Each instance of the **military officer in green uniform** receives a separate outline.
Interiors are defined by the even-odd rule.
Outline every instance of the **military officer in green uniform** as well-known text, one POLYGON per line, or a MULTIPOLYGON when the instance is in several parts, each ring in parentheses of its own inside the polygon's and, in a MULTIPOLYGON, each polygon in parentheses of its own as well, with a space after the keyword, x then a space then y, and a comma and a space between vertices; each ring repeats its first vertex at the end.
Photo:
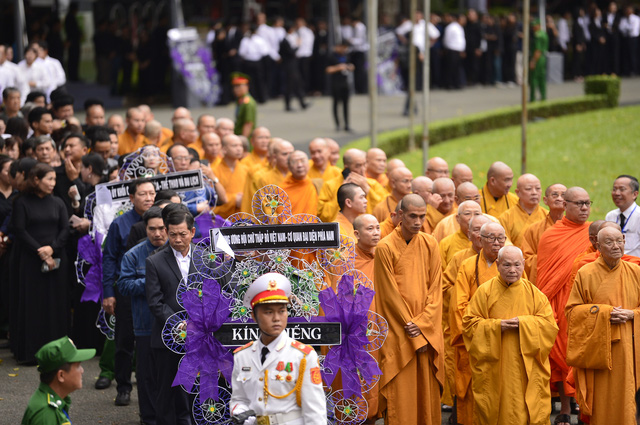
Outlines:
POLYGON ((540 92, 541 100, 546 100, 546 78, 547 62, 546 53, 548 52, 549 44, 547 32, 541 29, 540 21, 537 18, 533 23, 533 30, 534 34, 531 52, 532 52, 529 65, 530 69, 529 75, 530 95, 530 102, 534 102, 536 89, 540 92))
POLYGON ((241 135, 250 138, 252 131, 256 128, 257 108, 257 104, 253 97, 249 94, 249 78, 247 75, 240 73, 234 73, 232 76, 232 80, 233 92, 237 99, 235 124, 234 133, 237 135, 241 135))
POLYGON ((78 350, 70 339, 66 336, 57 340, 51 341, 39 349, 35 356, 40 374, 40 385, 32 396, 22 419, 22 425, 40 425, 71 424, 69 416, 69 407, 71 402, 69 394, 82 387, 82 375, 84 371, 80 363, 95 357, 95 349, 84 349, 78 350))

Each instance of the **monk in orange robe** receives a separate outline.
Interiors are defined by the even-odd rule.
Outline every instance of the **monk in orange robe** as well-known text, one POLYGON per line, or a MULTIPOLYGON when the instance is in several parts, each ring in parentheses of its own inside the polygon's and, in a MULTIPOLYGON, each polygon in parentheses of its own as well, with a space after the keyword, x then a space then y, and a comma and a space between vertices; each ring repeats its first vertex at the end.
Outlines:
POLYGON ((567 187, 561 184, 554 184, 547 187, 543 201, 549 208, 549 212, 545 219, 532 224, 525 229, 523 236, 522 248, 525 259, 525 271, 530 282, 536 285, 537 275, 537 260, 538 244, 543 233, 561 219, 564 214, 564 201, 563 197, 567 187))
MULTIPOLYGON (((203 154, 200 158, 209 161, 209 165, 211 169, 218 165, 222 159, 222 149, 221 140, 217 133, 214 132, 210 133, 202 134, 201 138, 203 154)), ((193 145, 188 146, 192 147, 193 145)))
POLYGON ((640 340, 636 335, 640 335, 640 266, 621 260, 624 253, 624 236, 619 230, 609 227, 599 231, 597 246, 601 255, 597 260, 581 268, 578 272, 565 309, 570 337, 567 352, 567 361, 572 366, 576 387, 576 397, 581 409, 581 413, 592 425, 613 424, 636 424, 636 408, 635 395, 640 383, 640 370, 637 366, 640 354, 640 340))
MULTIPOLYGON (((465 201, 474 201, 478 203, 480 198, 477 187, 472 182, 464 182, 455 187, 455 192, 454 203, 456 207, 465 201)), ((432 233, 433 236, 440 242, 446 237, 455 233, 459 230, 459 226, 456 215, 449 215, 444 218, 437 224, 432 233)))
POLYGON ((482 215, 480 205, 473 201, 465 201, 460 204, 455 217, 459 225, 459 230, 455 233, 444 238, 439 244, 440 252, 442 260, 443 268, 445 268, 456 253, 471 246, 471 242, 468 237, 469 227, 469 221, 474 217, 482 215))
POLYGON ((456 213, 455 200, 455 188, 451 179, 447 178, 440 178, 433 181, 433 194, 438 195, 442 199, 437 208, 429 205, 427 209, 427 220, 431 233, 440 221, 449 215, 453 215, 456 213))
MULTIPOLYGON (((254 192, 251 187, 245 187, 252 184, 255 173, 265 167, 269 167, 269 161, 267 157, 268 153, 268 149, 271 139, 271 132, 265 127, 257 127, 252 133, 250 141, 252 149, 250 153, 241 160, 241 162, 247 171, 247 176, 245 180, 245 186, 243 189, 243 198, 248 194, 249 198, 252 198, 254 192)), ((243 204, 241 206, 241 210, 245 212, 252 213, 251 204, 251 199, 247 199, 243 199, 243 204)))
POLYGON ((463 334, 471 365, 474 402, 474 423, 504 425, 548 425, 551 412, 551 395, 549 383, 550 367, 548 356, 558 331, 549 302, 541 291, 523 277, 524 259, 521 250, 514 246, 507 246, 501 249, 497 261, 498 275, 480 286, 471 300, 463 318, 463 334))
POLYGON ((444 350, 441 324, 442 304, 441 279, 442 269, 436 240, 431 236, 419 231, 426 216, 426 204, 420 195, 410 194, 402 199, 401 224, 389 235, 378 243, 374 259, 375 299, 377 311, 387 320, 389 328, 387 338, 380 351, 380 364, 383 374, 379 382, 379 409, 383 414, 387 425, 413 424, 436 425, 441 423, 440 397, 444 379, 444 350))
POLYGON ((517 196, 509 192, 513 182, 513 172, 509 166, 502 162, 498 161, 493 163, 490 167, 487 173, 487 182, 480 191, 481 198, 480 202, 483 212, 498 218, 503 213, 517 204, 518 200, 517 196))
POLYGON ((314 179, 320 179, 324 182, 331 180, 339 176, 341 170, 337 167, 331 164, 329 160, 330 153, 327 141, 323 138, 314 138, 309 144, 309 154, 311 158, 309 165, 309 178, 314 179))
POLYGON ((392 191, 390 195, 388 196, 373 209, 373 214, 379 222, 383 222, 396 207, 399 200, 411 192, 411 185, 413 177, 412 172, 408 169, 404 167, 400 167, 393 170, 389 175, 389 184, 392 191))
POLYGON ((541 185, 539 179, 532 174, 524 174, 518 178, 517 183, 516 194, 519 199, 516 205, 500 215, 499 220, 512 244, 522 249, 524 232, 528 226, 546 218, 548 212, 539 205, 541 194, 541 185))
POLYGON ((281 187, 287 194, 291 203, 291 210, 292 214, 310 214, 315 216, 317 213, 317 193, 311 180, 308 176, 309 165, 307 155, 301 151, 295 151, 288 157, 288 166, 290 173, 284 180, 281 187))
POLYGON ((143 134, 145 125, 144 114, 137 108, 128 108, 126 115, 126 122, 127 126, 124 132, 118 136, 118 155, 125 155, 133 152, 142 147, 144 143, 144 136, 143 134))
POLYGON ((424 175, 434 181, 439 178, 449 178, 449 167, 447 161, 440 157, 431 157, 427 162, 427 169, 424 175))
POLYGON ((245 166, 239 161, 243 153, 242 142, 238 137, 232 134, 224 137, 222 141, 222 145, 223 159, 213 171, 226 191, 228 201, 214 208, 214 213, 226 219, 231 215, 239 211, 243 194, 244 180, 247 174, 245 166))
POLYGON ((388 235, 397 227, 401 220, 401 217, 399 212, 401 208, 401 200, 396 206, 393 212, 390 213, 389 217, 383 221, 380 225, 381 233, 381 239, 388 235))
POLYGON ((472 183, 473 181, 473 173, 470 167, 463 163, 458 163, 454 165, 454 166, 451 172, 451 177, 457 189, 460 185, 467 182, 472 183))
POLYGON ((366 158, 367 165, 366 166, 365 176, 368 178, 374 179, 384 187, 389 186, 389 180, 385 172, 387 165, 387 155, 382 149, 376 148, 371 148, 367 151, 366 158))
POLYGON ((198 117, 196 124, 198 134, 198 138, 191 145, 187 146, 197 151, 200 156, 200 158, 204 158, 205 154, 204 146, 203 137, 208 134, 215 133, 216 127, 216 120, 214 116, 209 114, 203 114, 198 117))
POLYGON ((573 187, 566 191, 564 196, 565 216, 552 227, 543 233, 538 248, 537 283, 538 288, 547 296, 553 309, 559 328, 558 336, 550 355, 551 371, 551 382, 560 395, 561 401, 561 409, 560 414, 566 415, 570 413, 570 397, 572 390, 564 384, 570 368, 566 365, 567 323, 563 313, 571 290, 572 283, 570 278, 573 260, 590 245, 588 232, 591 201, 588 194, 583 188, 573 187))
POLYGON ((337 195, 337 199, 340 210, 337 214, 335 221, 339 223, 341 235, 352 237, 355 243, 355 236, 353 224, 354 220, 360 215, 366 213, 367 209, 367 200, 361 187, 353 183, 344 183, 338 190, 337 195))

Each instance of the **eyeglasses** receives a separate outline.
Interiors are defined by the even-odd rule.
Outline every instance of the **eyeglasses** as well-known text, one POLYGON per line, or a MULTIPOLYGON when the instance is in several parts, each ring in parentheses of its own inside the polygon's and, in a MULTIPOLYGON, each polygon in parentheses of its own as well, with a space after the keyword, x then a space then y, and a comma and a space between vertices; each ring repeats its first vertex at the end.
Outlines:
POLYGON ((500 243, 504 243, 506 240, 506 236, 502 236, 486 235, 481 235, 481 237, 485 238, 488 242, 493 243, 497 240, 500 243))
POLYGON ((585 207, 589 207, 593 205, 593 201, 575 201, 565 200, 566 202, 574 204, 580 208, 585 207))

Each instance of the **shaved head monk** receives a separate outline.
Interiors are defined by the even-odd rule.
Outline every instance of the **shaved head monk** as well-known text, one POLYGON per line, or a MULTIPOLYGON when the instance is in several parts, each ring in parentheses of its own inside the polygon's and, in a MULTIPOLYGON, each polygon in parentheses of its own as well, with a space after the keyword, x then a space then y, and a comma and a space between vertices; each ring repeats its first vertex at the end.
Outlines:
POLYGON ((455 213, 456 210, 454 201, 455 197, 455 187, 452 180, 446 177, 434 179, 433 188, 433 193, 439 195, 441 201, 437 208, 430 206, 428 207, 427 216, 427 220, 430 231, 433 231, 439 222, 447 216, 455 213))
POLYGON ((144 137, 143 133, 145 124, 144 113, 137 108, 128 108, 126 115, 126 128, 124 132, 118 136, 118 155, 124 155, 133 152, 143 146, 144 137))
POLYGON ((391 212, 389 216, 380 224, 381 230, 381 239, 388 235, 397 227, 401 220, 401 212, 400 214, 401 206, 401 200, 396 206, 395 210, 391 212))
POLYGON ((353 238, 355 243, 355 238, 353 222, 359 215, 366 213, 367 207, 367 200, 363 190, 357 185, 353 183, 346 183, 341 185, 337 193, 337 199, 340 210, 337 215, 335 220, 340 224, 340 233, 353 238))
POLYGON ((329 150, 329 161, 331 165, 335 166, 340 158, 340 147, 338 143, 334 140, 330 138, 324 138, 327 142, 329 150))
POLYGON ((524 238, 524 231, 530 225, 546 218, 548 212, 539 205, 541 199, 542 191, 540 182, 538 178, 532 174, 524 174, 518 178, 517 183, 516 194, 519 199, 516 205, 500 215, 499 220, 502 225, 505 229, 507 236, 514 245, 522 249, 524 238))
POLYGON ((547 187, 543 201, 549 207, 549 211, 544 219, 530 225, 526 228, 523 235, 522 248, 525 259, 525 271, 530 282, 536 284, 537 278, 537 255, 539 242, 543 233, 561 219, 564 214, 564 195, 567 189, 564 185, 557 183, 547 187))
POLYGON ((387 425, 413 424, 436 425, 441 423, 440 393, 444 382, 444 352, 442 327, 433 325, 441 323, 442 307, 441 275, 442 271, 436 239, 420 230, 426 217, 426 204, 421 196, 411 193, 402 199, 402 222, 392 233, 379 242, 374 258, 375 300, 378 313, 387 319, 389 329, 386 342, 379 351, 382 374, 379 383, 379 410, 383 413, 387 425))
POLYGON ((438 207, 441 201, 439 195, 433 195, 433 181, 429 177, 423 176, 417 176, 412 182, 412 192, 421 196, 427 205, 431 205, 436 208, 438 207))
POLYGON ((481 198, 480 202, 483 212, 491 215, 497 218, 503 213, 517 204, 518 200, 517 196, 509 192, 513 182, 513 172, 509 166, 502 162, 498 161, 493 163, 487 172, 487 181, 480 191, 481 198))
POLYGON ((521 250, 514 246, 506 246, 500 250, 497 261, 498 275, 480 286, 471 300, 463 318, 463 329, 464 341, 469 350, 474 401, 473 411, 474 423, 485 424, 511 424, 515 425, 548 424, 551 411, 551 394, 549 384, 549 365, 548 354, 558 331, 551 307, 543 293, 523 277, 524 259, 521 250))
POLYGON ((454 166, 451 175, 452 179, 456 188, 461 184, 467 182, 473 182, 473 173, 470 167, 463 163, 459 163, 454 166))
POLYGON ((640 185, 636 177, 629 175, 621 175, 616 178, 613 184, 611 195, 614 203, 617 208, 607 213, 605 219, 619 224, 625 237, 625 254, 636 256, 640 256, 640 212, 636 201, 639 193, 640 185))
POLYGON ((459 226, 458 231, 446 237, 439 242, 440 251, 444 269, 446 267, 456 253, 469 247, 471 243, 468 237, 469 221, 474 217, 482 215, 481 209, 478 203, 474 201, 465 201, 458 206, 455 219, 459 226))
POLYGON ((388 183, 387 175, 384 174, 387 166, 387 155, 382 149, 376 148, 371 148, 367 151, 366 160, 366 177, 376 179, 384 188, 388 183))
POLYGON ((434 181, 439 178, 449 178, 449 168, 447 162, 443 158, 439 157, 432 157, 427 162, 427 169, 425 175, 430 178, 434 181))
POLYGON ((201 135, 201 139, 202 143, 203 153, 202 159, 208 160, 211 168, 217 165, 222 159, 222 145, 221 140, 217 133, 213 132, 201 135))
POLYGON ((593 425, 610 424, 636 424, 635 394, 637 386, 636 366, 640 353, 637 340, 634 336, 640 325, 640 266, 621 260, 624 254, 625 236, 616 228, 608 227, 599 231, 597 246, 601 257, 581 268, 578 272, 565 309, 570 335, 576 335, 578 340, 568 339, 567 360, 573 368, 576 387, 576 397, 583 413, 593 425), (593 323, 594 305, 597 309, 597 321, 593 323))
MULTIPOLYGON (((446 237, 455 233, 459 230, 459 224, 455 215, 449 215, 441 220, 432 231, 432 234, 439 242, 446 237)), ((456 187, 454 200, 456 205, 460 205, 462 202, 469 201, 474 201, 479 204, 480 197, 478 192, 478 188, 471 182, 465 182, 456 187)))
POLYGON ((247 172, 245 165, 240 162, 243 153, 242 142, 237 136, 232 134, 225 136, 222 140, 222 149, 223 159, 213 170, 222 185, 226 190, 228 200, 225 204, 218 206, 214 209, 214 213, 226 219, 230 215, 240 211, 243 194, 247 172))
POLYGON ((567 332, 567 323, 563 314, 573 282, 569 281, 574 260, 590 246, 588 229, 590 224, 588 220, 592 203, 588 193, 580 187, 571 187, 564 193, 565 216, 552 227, 542 234, 538 249, 537 286, 548 298, 558 321, 559 332, 554 346, 550 354, 552 390, 556 390, 560 394, 561 402, 561 409, 560 414, 567 416, 570 412, 570 395, 573 391, 565 385, 566 379, 569 369, 566 362, 567 332))
POLYGON ((288 194, 291 204, 292 214, 306 214, 317 215, 317 192, 313 183, 308 176, 309 166, 309 161, 307 155, 302 151, 294 151, 288 157, 288 168, 290 173, 281 184, 281 188, 288 194))
POLYGON ((340 169, 330 163, 329 159, 330 153, 327 141, 323 138, 314 138, 309 144, 309 154, 311 158, 309 173, 309 177, 312 179, 321 179, 325 182, 337 177, 340 173, 340 169))
POLYGON ((337 177, 323 184, 322 188, 319 195, 318 210, 318 215, 321 220, 325 222, 329 222, 333 221, 338 211, 338 206, 336 196, 339 187, 345 183, 353 183, 361 187, 367 198, 367 213, 371 213, 375 207, 388 195, 386 191, 380 183, 374 179, 365 177, 366 163, 366 153, 358 149, 350 149, 345 152, 343 159, 344 165, 344 171, 337 177))
POLYGON ((235 125, 232 119, 226 118, 219 118, 216 123, 216 132, 220 137, 221 139, 227 135, 233 134, 235 125))
POLYGON ((379 222, 383 222, 395 208, 398 202, 405 196, 411 193, 411 188, 413 176, 411 171, 404 167, 400 167, 393 170, 389 175, 389 184, 392 190, 390 195, 388 196, 373 209, 373 214, 379 222))
POLYGON ((245 182, 245 186, 243 190, 244 196, 243 202, 241 206, 241 211, 251 213, 251 200, 254 193, 256 184, 255 179, 257 174, 262 170, 271 167, 268 157, 269 147, 271 140, 271 132, 265 127, 256 127, 251 135, 250 143, 252 147, 252 151, 247 155, 241 161, 247 171, 247 176, 245 182))
POLYGON ((191 113, 188 108, 183 107, 179 107, 175 109, 171 119, 172 123, 175 123, 176 120, 183 119, 192 119, 191 113))

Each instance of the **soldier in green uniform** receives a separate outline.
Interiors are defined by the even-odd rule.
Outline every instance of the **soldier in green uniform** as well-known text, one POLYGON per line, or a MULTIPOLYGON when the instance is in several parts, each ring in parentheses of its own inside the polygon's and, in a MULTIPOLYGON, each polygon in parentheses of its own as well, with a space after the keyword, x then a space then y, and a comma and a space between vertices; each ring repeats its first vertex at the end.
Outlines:
POLYGON ((256 128, 257 108, 257 104, 253 97, 249 94, 249 78, 247 75, 239 73, 234 73, 232 76, 232 80, 233 92, 237 99, 235 126, 234 133, 237 135, 241 135, 250 138, 252 131, 256 128))
POLYGON ((69 416, 69 407, 71 402, 69 394, 82 387, 82 375, 84 371, 80 363, 95 357, 95 349, 86 349, 78 350, 70 339, 66 336, 57 340, 51 341, 39 349, 35 356, 40 374, 40 385, 32 396, 22 419, 22 425, 38 425, 71 424, 69 416))
POLYGON ((532 52, 529 65, 530 69, 529 75, 530 95, 530 102, 535 102, 536 87, 540 92, 541 100, 546 100, 546 75, 547 61, 546 54, 548 51, 549 45, 549 41, 547 33, 541 29, 540 21, 536 19, 533 23, 533 33, 534 31, 533 43, 531 51, 532 52))

